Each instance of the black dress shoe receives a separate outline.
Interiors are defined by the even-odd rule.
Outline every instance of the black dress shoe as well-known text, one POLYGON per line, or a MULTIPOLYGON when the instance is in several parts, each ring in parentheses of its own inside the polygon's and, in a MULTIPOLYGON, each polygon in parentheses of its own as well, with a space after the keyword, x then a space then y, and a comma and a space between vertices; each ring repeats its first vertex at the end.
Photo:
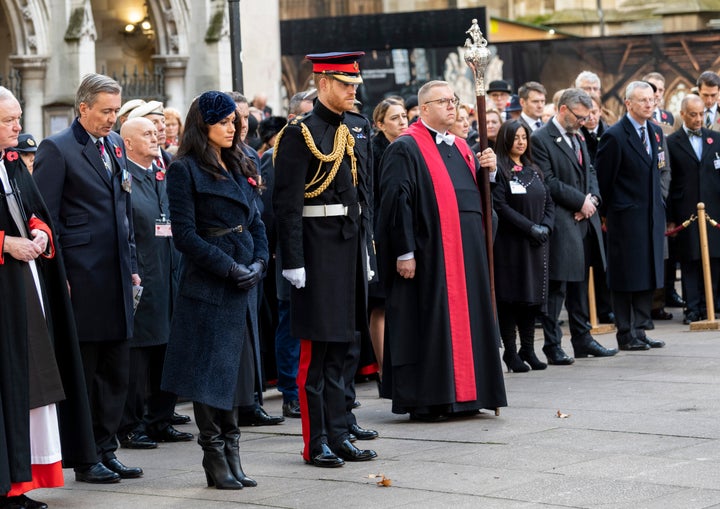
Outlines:
POLYGON ((560 346, 543 346, 543 351, 545 354, 550 365, 570 365, 574 363, 574 358, 570 357, 564 352, 560 346))
POLYGON ((138 431, 139 432, 131 432, 120 438, 120 444, 123 448, 134 449, 150 449, 157 448, 158 443, 142 432, 138 431))
POLYGON ((81 469, 75 469, 75 477, 76 481, 97 484, 101 484, 116 483, 120 481, 121 477, 119 474, 108 468, 102 463, 98 462, 88 467, 81 469))
POLYGON ((254 412, 240 415, 238 425, 241 426, 253 426, 276 425, 285 421, 284 417, 280 416, 270 416, 261 406, 256 406, 254 412))
POLYGON ((282 412, 284 417, 293 418, 299 418, 301 417, 299 401, 295 400, 287 403, 284 403, 282 407, 282 412))
POLYGON ((191 422, 191 418, 187 415, 177 414, 179 413, 174 412, 170 422, 171 425, 180 425, 187 424, 191 422))
POLYGON ((354 409, 357 408, 361 406, 361 403, 359 401, 355 400, 352 405, 353 410, 354 409))
POLYGON ((665 306, 673 308, 681 308, 685 307, 686 303, 680 296, 677 292, 673 290, 673 291, 667 294, 665 306))
POLYGON ((349 427, 349 432, 353 435, 359 440, 371 440, 378 437, 378 432, 374 430, 367 429, 361 428, 358 424, 354 424, 349 427))
POLYGON ((628 339, 617 339, 618 343, 619 349, 625 351, 636 351, 649 350, 650 346, 643 341, 635 337, 631 337, 628 339))
POLYGON ((654 320, 672 320, 673 316, 672 313, 669 313, 662 308, 658 308, 660 309, 652 309, 651 312, 651 318, 654 320))
POLYGON ((128 467, 123 464, 116 458, 112 458, 104 461, 103 463, 107 468, 116 473, 123 479, 129 479, 142 477, 144 471, 139 467, 128 467))
POLYGON ((695 311, 687 311, 684 316, 683 323, 683 324, 688 325, 693 322, 702 320, 701 319, 701 317, 699 313, 695 311))
POLYGON ((580 341, 574 341, 573 344, 574 354, 575 358, 585 358, 589 356, 600 357, 609 357, 617 354, 618 350, 614 348, 609 349, 604 347, 591 337, 587 337, 580 341))
POLYGON ((357 462, 362 461, 368 461, 377 457, 377 453, 373 450, 365 450, 359 449, 353 445, 350 441, 347 439, 333 447, 333 452, 341 458, 347 461, 353 461, 357 462))
POLYGON ((319 467, 329 468, 340 467, 344 465, 344 461, 336 455, 332 451, 327 444, 321 444, 321 450, 312 456, 310 460, 305 460, 306 463, 319 467))
POLYGON ((43 502, 33 500, 23 494, 23 495, 8 497, 0 497, 0 508, 9 509, 47 509, 48 505, 43 502))
POLYGON ((424 422, 432 423, 441 422, 448 420, 448 416, 444 414, 438 413, 414 412, 410 412, 410 420, 424 422))
POLYGON ((661 340, 656 340, 645 336, 637 338, 651 348, 661 348, 665 346, 665 342, 661 340))
POLYGON ((148 432, 149 437, 158 442, 174 442, 191 441, 194 437, 192 433, 178 431, 172 425, 168 425, 163 429, 158 432, 148 432))

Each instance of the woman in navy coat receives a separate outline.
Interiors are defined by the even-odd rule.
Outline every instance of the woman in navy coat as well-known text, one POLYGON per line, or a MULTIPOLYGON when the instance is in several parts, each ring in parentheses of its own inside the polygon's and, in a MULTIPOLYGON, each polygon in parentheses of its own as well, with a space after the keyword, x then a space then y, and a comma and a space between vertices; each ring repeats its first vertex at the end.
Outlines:
POLYGON ((210 90, 198 97, 190 106, 180 149, 166 176, 174 243, 183 254, 179 289, 164 366, 162 388, 192 400, 199 431, 198 441, 204 452, 203 465, 209 485, 221 489, 236 489, 257 484, 242 472, 238 450, 239 433, 236 407, 252 402, 253 395, 239 389, 255 376, 252 343, 257 341, 257 285, 264 274, 268 258, 268 249, 265 229, 254 201, 257 188, 255 167, 241 151, 240 124, 234 101, 226 94, 210 90))

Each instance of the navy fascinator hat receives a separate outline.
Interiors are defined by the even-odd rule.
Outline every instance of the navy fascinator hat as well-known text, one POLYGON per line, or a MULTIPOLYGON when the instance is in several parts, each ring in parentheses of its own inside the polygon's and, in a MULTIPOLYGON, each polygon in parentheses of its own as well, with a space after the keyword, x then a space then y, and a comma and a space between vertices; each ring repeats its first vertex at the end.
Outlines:
POLYGON ((198 99, 198 106, 204 122, 207 124, 212 125, 217 123, 228 116, 236 110, 236 104, 232 98, 227 94, 217 91, 206 91, 198 99))

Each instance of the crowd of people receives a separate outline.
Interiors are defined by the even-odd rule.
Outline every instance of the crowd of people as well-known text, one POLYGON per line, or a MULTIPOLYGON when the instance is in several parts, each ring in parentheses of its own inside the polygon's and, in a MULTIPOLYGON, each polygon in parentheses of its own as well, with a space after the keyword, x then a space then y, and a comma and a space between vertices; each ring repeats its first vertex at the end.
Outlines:
MULTIPOLYGON (((0 508, 47 508, 26 495, 30 490, 63 485, 62 468, 74 468, 76 482, 113 483, 143 476, 143 468, 126 466, 117 457, 118 448, 155 449, 159 442, 191 441, 196 437, 174 427, 192 421, 174 410, 179 397, 192 404, 208 487, 237 490, 258 485, 241 467, 240 427, 282 424, 285 418, 301 419, 304 463, 323 468, 376 459, 376 451, 355 445, 378 437, 378 431, 363 428, 354 416, 356 376, 375 376, 380 397, 392 399, 391 411, 425 423, 470 416, 507 405, 501 362, 515 374, 573 364, 575 358, 615 356, 619 350, 662 348, 664 343, 648 336, 656 320, 673 318, 665 307, 684 307, 685 324, 704 319, 708 313, 697 230, 685 227, 701 200, 712 215, 720 205, 720 160, 712 144, 720 143, 719 76, 710 70, 698 76, 697 89, 683 98, 678 119, 663 108, 664 78, 652 72, 625 87, 625 112, 619 119, 603 109, 600 77, 586 70, 549 102, 546 87, 532 80, 514 90, 504 79, 489 82, 485 126, 478 126, 475 105, 461 104, 450 83, 430 80, 411 97, 389 96, 376 105, 370 120, 358 112, 356 89, 362 84, 360 52, 309 55, 315 88, 290 97, 287 118, 274 116, 263 93, 250 100, 238 92, 205 91, 194 99, 186 115, 157 101, 123 100, 119 83, 98 73, 85 76, 76 93, 74 123, 38 144, 31 134, 21 133, 21 105, 8 89, 0 87, 0 178, 4 190, 0 202, 0 283, 6 295, 0 319, 0 508), (592 273, 599 319, 615 324, 617 348, 601 345, 591 334, 588 284, 592 273), (263 392, 271 380, 283 396, 282 417, 263 410, 263 392), (560 312, 566 308, 573 357, 563 350, 560 312), (544 362, 535 351, 535 328, 542 327, 544 362), (678 264, 682 275, 682 298, 675 289, 678 264)), ((720 236, 709 235, 713 303, 720 288, 720 236)))

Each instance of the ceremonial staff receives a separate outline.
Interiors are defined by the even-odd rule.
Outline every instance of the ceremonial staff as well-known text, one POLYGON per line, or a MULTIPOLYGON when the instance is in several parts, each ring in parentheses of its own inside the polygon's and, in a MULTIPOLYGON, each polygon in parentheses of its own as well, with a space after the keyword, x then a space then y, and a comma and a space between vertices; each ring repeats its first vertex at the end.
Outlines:
MULTIPOLYGON (((485 71, 489 63, 490 51, 487 47, 487 41, 483 36, 476 19, 472 19, 472 27, 466 32, 472 38, 473 42, 468 38, 465 43, 465 52, 464 57, 465 61, 472 71, 474 76, 476 97, 476 107, 479 137, 480 153, 488 147, 486 120, 486 100, 485 71)), ((484 208, 485 232, 491 297, 494 312, 496 311, 493 251, 491 199, 488 171, 481 171, 484 208)))

